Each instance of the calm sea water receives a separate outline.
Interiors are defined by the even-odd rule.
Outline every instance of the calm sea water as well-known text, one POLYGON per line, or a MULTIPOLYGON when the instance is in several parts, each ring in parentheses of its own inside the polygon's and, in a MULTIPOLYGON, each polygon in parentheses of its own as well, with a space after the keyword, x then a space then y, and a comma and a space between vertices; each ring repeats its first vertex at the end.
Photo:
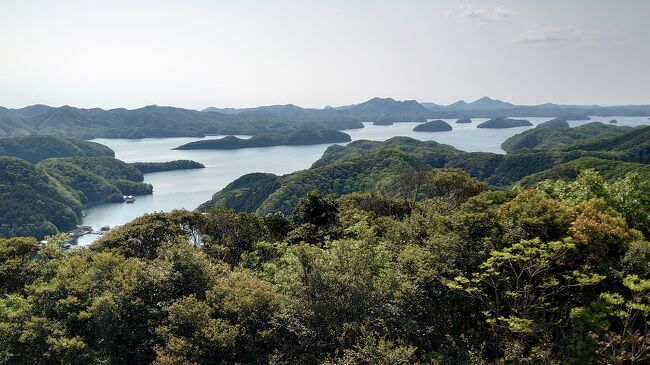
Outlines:
MULTIPOLYGON (((158 211, 169 211, 175 209, 194 209, 200 204, 210 199, 212 195, 240 176, 253 172, 267 172, 277 174, 285 174, 307 168, 320 157, 330 144, 303 146, 284 146, 230 150, 172 150, 172 148, 195 140, 222 138, 213 136, 202 138, 173 138, 132 140, 116 139, 99 139, 93 140, 111 147, 116 153, 116 158, 129 162, 161 162, 182 159, 189 159, 203 163, 207 167, 203 169, 173 171, 145 174, 145 182, 153 184, 154 190, 153 195, 139 196, 134 204, 111 203, 101 204, 89 208, 84 211, 83 224, 91 226, 96 229, 105 225, 114 226, 124 224, 143 214, 158 211)), ((533 127, 522 127, 506 129, 477 129, 476 125, 488 119, 475 118, 472 124, 454 124, 455 120, 446 120, 454 129, 448 132, 414 132, 413 129, 418 123, 396 123, 391 126, 374 126, 370 123, 364 123, 365 128, 346 131, 354 140, 364 139, 382 141, 395 136, 408 136, 420 140, 432 140, 453 146, 461 150, 473 152, 478 151, 503 153, 500 144, 511 136, 533 127)), ((593 117, 592 121, 607 122, 612 119, 618 119, 618 126, 632 126, 650 123, 647 117, 623 117, 609 118, 593 117)), ((85 235, 78 240, 80 245, 88 244, 98 237, 94 235, 85 235)), ((536 125, 551 118, 519 118, 529 120, 536 125)), ((582 125, 591 121, 570 121, 573 126, 582 125)))

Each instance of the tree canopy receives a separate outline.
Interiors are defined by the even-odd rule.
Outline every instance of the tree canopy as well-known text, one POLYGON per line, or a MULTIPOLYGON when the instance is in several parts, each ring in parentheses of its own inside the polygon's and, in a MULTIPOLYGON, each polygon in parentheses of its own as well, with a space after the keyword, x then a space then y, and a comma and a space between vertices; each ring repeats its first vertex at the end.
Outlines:
POLYGON ((647 319, 650 314, 650 244, 647 240, 647 181, 633 174, 609 182, 593 170, 583 171, 576 180, 545 181, 534 188, 495 191, 458 169, 423 170, 393 196, 378 192, 357 192, 339 196, 310 191, 289 215, 277 214, 263 216, 220 208, 199 212, 178 211, 148 214, 112 231, 89 247, 62 253, 56 237, 47 238, 52 244, 41 246, 29 238, 0 238, 0 362, 16 364, 81 363, 246 364, 523 364, 642 364, 650 360, 647 319))

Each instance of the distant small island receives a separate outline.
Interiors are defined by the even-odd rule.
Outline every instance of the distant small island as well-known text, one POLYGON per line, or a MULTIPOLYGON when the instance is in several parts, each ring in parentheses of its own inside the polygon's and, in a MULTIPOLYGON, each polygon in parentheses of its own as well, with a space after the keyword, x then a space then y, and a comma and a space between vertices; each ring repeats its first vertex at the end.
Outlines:
POLYGON ((143 173, 148 173, 174 170, 195 169, 205 168, 205 166, 198 162, 190 160, 173 160, 175 161, 163 162, 138 162, 129 164, 136 168, 143 173))
POLYGON ((619 122, 615 119, 609 121, 610 124, 615 124, 619 122))
POLYGON ((221 139, 207 140, 192 142, 173 148, 177 150, 213 149, 226 150, 245 148, 264 147, 286 145, 292 146, 301 145, 307 145, 333 143, 350 142, 351 138, 348 134, 335 130, 292 129, 284 131, 269 133, 261 133, 254 136, 249 139, 243 139, 232 136, 228 136, 221 139))
POLYGON ((442 120, 434 120, 428 122, 417 125, 413 130, 419 132, 435 132, 450 131, 452 130, 452 126, 442 120))
POLYGON ((512 119, 504 118, 494 118, 482 123, 477 126, 477 128, 489 128, 493 129, 510 128, 526 126, 532 126, 531 122, 527 120, 512 119))
POLYGON ((379 120, 372 123, 374 124, 372 125, 385 126, 393 125, 394 123, 390 121, 384 120, 379 120))
POLYGON ((472 120, 469 118, 461 118, 457 120, 456 123, 461 124, 467 124, 472 123, 472 120))

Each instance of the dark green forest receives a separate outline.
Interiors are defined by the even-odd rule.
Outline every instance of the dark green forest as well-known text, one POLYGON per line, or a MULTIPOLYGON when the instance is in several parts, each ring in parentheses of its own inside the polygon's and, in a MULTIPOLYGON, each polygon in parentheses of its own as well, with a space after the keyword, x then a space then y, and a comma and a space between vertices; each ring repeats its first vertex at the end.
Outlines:
POLYGON ((33 164, 18 158, 0 156, 0 200, 4 204, 0 216, 0 237, 25 236, 34 236, 40 239, 47 235, 53 235, 60 231, 73 229, 80 220, 82 208, 90 204, 102 202, 120 202, 123 195, 150 195, 154 189, 151 185, 142 182, 143 177, 140 171, 126 163, 111 157, 78 157, 52 158, 33 164))
POLYGON ((101 144, 76 139, 51 136, 30 136, 4 139, 0 139, 0 201, 4 207, 0 211, 0 237, 31 236, 41 239, 46 236, 75 228, 81 217, 81 212, 84 207, 93 204, 105 202, 121 202, 124 195, 145 195, 152 194, 153 188, 151 184, 143 183, 143 173, 191 168, 200 168, 204 166, 194 161, 183 160, 160 163, 135 163, 129 164, 114 158, 114 152, 109 148, 101 144))
POLYGON ((641 364, 649 361, 650 263, 648 181, 633 173, 608 182, 594 170, 585 170, 574 180, 543 181, 534 188, 496 191, 461 170, 444 168, 426 171, 417 186, 405 175, 390 195, 372 191, 330 196, 313 191, 302 198, 289 216, 279 213, 263 216, 220 208, 203 213, 183 211, 148 214, 114 230, 89 247, 66 252, 60 251, 61 236, 51 237, 43 247, 31 238, 0 239, 0 362, 15 364, 118 364, 127 363, 196 364, 641 364))
POLYGON ((583 142, 595 138, 602 138, 618 136, 622 135, 630 131, 632 127, 620 127, 594 122, 571 128, 565 118, 555 118, 551 120, 540 124, 535 127, 509 138, 502 144, 502 148, 507 152, 515 152, 530 149, 554 149, 566 147, 577 142, 583 142))

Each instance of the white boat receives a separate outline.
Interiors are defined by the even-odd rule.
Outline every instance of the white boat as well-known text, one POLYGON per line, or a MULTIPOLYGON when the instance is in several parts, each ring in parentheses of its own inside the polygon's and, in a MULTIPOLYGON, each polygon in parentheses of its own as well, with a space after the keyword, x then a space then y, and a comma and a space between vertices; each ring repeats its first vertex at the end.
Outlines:
POLYGON ((127 195, 129 196, 123 196, 123 199, 124 203, 133 203, 135 202, 135 198, 131 195, 127 195))

